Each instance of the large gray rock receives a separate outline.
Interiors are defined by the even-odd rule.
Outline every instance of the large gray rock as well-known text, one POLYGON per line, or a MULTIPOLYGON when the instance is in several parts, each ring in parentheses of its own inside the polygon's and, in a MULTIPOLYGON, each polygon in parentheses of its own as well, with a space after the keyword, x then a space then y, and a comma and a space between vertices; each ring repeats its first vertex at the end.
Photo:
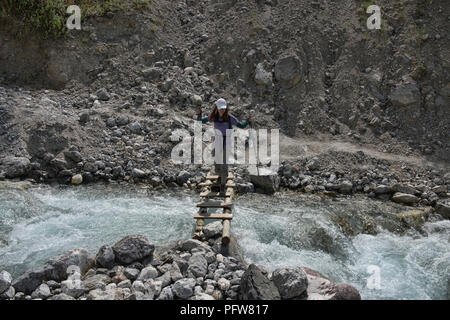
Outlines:
POLYGON ((188 262, 189 266, 187 270, 187 274, 189 275, 191 273, 195 278, 199 277, 203 277, 207 274, 208 268, 207 270, 208 264, 206 258, 204 257, 202 253, 195 253, 190 257, 188 262))
POLYGON ((288 54, 279 58, 275 65, 274 71, 276 80, 280 82, 283 85, 287 87, 291 87, 295 85, 300 81, 301 71, 302 67, 301 62, 297 55, 293 54, 288 54))
POLYGON ((273 282, 268 279, 256 265, 251 264, 242 276, 240 285, 241 289, 241 300, 280 300, 281 297, 277 288, 273 282))
POLYGON ((183 170, 179 172, 176 179, 178 184, 181 185, 182 185, 187 182, 191 175, 190 173, 184 170, 183 170))
POLYGON ((62 293, 55 295, 47 299, 48 300, 76 300, 76 299, 66 294, 62 293))
POLYGON ((38 298, 42 299, 46 299, 51 296, 51 294, 49 286, 47 284, 43 283, 35 290, 33 292, 30 296, 34 299, 38 298))
POLYGON ((145 178, 147 176, 146 172, 137 168, 134 168, 132 171, 132 176, 136 178, 145 178))
POLYGON ((142 269, 137 279, 139 281, 145 282, 146 280, 150 279, 154 279, 158 277, 158 272, 153 266, 149 266, 142 269))
POLYGON ((96 274, 87 278, 82 281, 82 286, 88 291, 89 291, 108 285, 112 280, 108 275, 102 274, 96 274))
POLYGON ((332 300, 361 300, 361 298, 360 294, 357 289, 350 285, 346 284, 336 284, 334 287, 335 295, 334 295, 332 300))
POLYGON ((22 157, 17 157, 9 156, 0 160, 0 172, 4 170, 6 178, 14 178, 24 176, 29 173, 31 169, 31 165, 30 161, 26 158, 22 157))
POLYGON ((129 279, 133 281, 136 280, 140 273, 140 270, 135 268, 125 268, 124 273, 125 276, 129 279))
POLYGON ((193 295, 195 284, 196 286, 196 280, 192 278, 184 278, 175 282, 172 287, 173 294, 177 297, 181 299, 187 299, 193 295))
POLYGON ((15 297, 16 291, 13 286, 10 286, 8 289, 1 294, 0 295, 0 300, 6 300, 13 299, 15 297))
POLYGON ((86 249, 81 248, 77 248, 69 251, 58 256, 54 257, 47 261, 44 267, 46 274, 47 279, 50 280, 61 281, 66 279, 68 275, 67 272, 67 268, 72 265, 78 266, 82 274, 83 274, 93 266, 95 262, 94 256, 89 253, 86 249))
POLYGON ((175 282, 179 280, 179 279, 183 278, 183 276, 180 268, 177 262, 175 260, 172 264, 170 270, 169 268, 170 278, 172 282, 175 282))
POLYGON ((143 70, 142 71, 142 75, 148 80, 159 80, 163 72, 163 71, 161 68, 157 67, 151 67, 143 70))
POLYGON ((392 186, 392 191, 397 192, 408 194, 412 194, 413 195, 417 193, 418 192, 413 186, 397 183, 392 186))
POLYGON ((154 245, 150 243, 147 237, 140 235, 132 235, 124 238, 118 242, 113 246, 113 249, 115 256, 116 261, 120 264, 130 264, 130 263, 143 260, 144 258, 151 257, 154 251, 155 247, 154 245))
POLYGON ((353 184, 349 181, 346 180, 339 184, 338 188, 340 193, 348 194, 352 193, 353 185, 353 184))
POLYGON ((208 247, 200 241, 195 239, 186 239, 188 240, 184 240, 179 243, 179 246, 182 251, 190 251, 195 248, 200 248, 200 249, 204 248, 205 250, 209 248, 208 247))
POLYGON ((299 267, 293 268, 287 267, 285 268, 278 268, 273 272, 272 279, 280 294, 282 299, 288 299, 301 296, 306 290, 308 285, 308 281, 307 276, 303 269, 299 267))
POLYGON ((7 290, 11 285, 12 281, 12 277, 11 276, 7 271, 4 270, 0 272, 0 294, 1 294, 7 290))
POLYGON ((395 202, 407 204, 413 204, 419 202, 420 199, 414 195, 397 192, 393 195, 392 200, 395 202))
POLYGON ((123 300, 124 298, 124 289, 120 288, 109 287, 104 290, 100 289, 96 289, 89 292, 87 296, 87 300, 123 300))
POLYGON ((38 270, 27 271, 12 282, 12 286, 14 287, 17 292, 22 292, 28 295, 30 295, 35 289, 39 287, 46 278, 46 273, 43 268, 38 270))
POLYGON ((72 280, 66 280, 61 282, 61 290, 64 294, 77 298, 84 294, 85 293, 85 289, 81 280, 74 280, 70 279, 72 280))
POLYGON ((164 287, 161 292, 157 300, 173 300, 174 298, 173 292, 171 287, 164 287))
POLYGON ((435 208, 437 213, 441 215, 443 217, 447 219, 450 219, 450 204, 442 203, 437 203, 435 208))
POLYGON ((203 228, 203 232, 205 236, 207 239, 216 237, 221 235, 222 233, 223 226, 221 221, 214 221, 216 222, 209 223, 205 226, 203 228))
POLYGON ((251 182, 252 182, 256 190, 261 190, 263 193, 272 194, 279 190, 280 183, 280 179, 278 175, 276 174, 271 174, 269 175, 250 175, 251 182))
POLYGON ((97 91, 96 92, 96 96, 101 100, 106 101, 110 99, 110 95, 106 89, 104 88, 102 88, 97 91))
POLYGON ((318 272, 314 270, 304 267, 303 270, 306 273, 308 281, 307 294, 307 300, 361 300, 360 294, 357 289, 347 284, 336 284, 331 280, 327 278, 318 272))
POLYGON ((414 83, 409 83, 397 87, 397 88, 393 89, 389 95, 389 99, 393 106, 398 107, 419 106, 421 97, 420 92, 418 86, 414 83))
POLYGON ((99 250, 95 258, 96 264, 103 267, 110 269, 114 266, 115 256, 113 249, 109 246, 107 245, 103 245, 99 250))

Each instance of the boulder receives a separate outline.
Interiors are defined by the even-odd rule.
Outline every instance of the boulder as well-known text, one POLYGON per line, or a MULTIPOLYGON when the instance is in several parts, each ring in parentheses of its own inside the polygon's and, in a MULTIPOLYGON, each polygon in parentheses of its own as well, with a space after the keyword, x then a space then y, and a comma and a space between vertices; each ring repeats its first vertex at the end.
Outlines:
POLYGON ((151 67, 143 70, 142 69, 142 74, 146 79, 147 80, 160 80, 161 76, 164 70, 158 67, 151 67))
POLYGON ((48 300, 77 300, 71 296, 68 295, 64 293, 60 293, 60 294, 55 295, 47 299, 48 300))
POLYGON ((300 80, 302 66, 300 60, 296 54, 286 54, 278 59, 275 65, 274 72, 276 80, 280 82, 284 86, 291 87, 297 84, 300 80))
POLYGON ((133 281, 136 280, 140 273, 140 270, 135 268, 133 268, 127 267, 129 268, 125 268, 124 273, 125 276, 129 279, 133 281))
POLYGON ((254 191, 254 186, 253 184, 249 182, 244 182, 246 183, 237 183, 237 189, 239 193, 253 193, 254 191))
POLYGON ((147 175, 144 171, 137 168, 134 168, 132 172, 132 176, 136 178, 145 178, 147 175))
POLYGON ((389 186, 383 185, 377 185, 374 190, 375 194, 386 194, 391 192, 392 190, 389 186))
POLYGON ((105 245, 103 245, 99 250, 95 258, 96 264, 96 265, 104 267, 108 269, 112 269, 113 265, 114 267, 115 255, 113 250, 111 246, 105 245))
POLYGON ((151 279, 156 279, 154 278, 158 277, 158 272, 153 266, 149 266, 142 269, 137 279, 139 281, 145 282, 146 280, 151 279))
POLYGON ((309 268, 303 267, 303 271, 306 273, 308 281, 307 294, 307 300, 360 300, 361 298, 359 293, 357 289, 347 284, 335 284, 334 282, 318 272, 309 268))
POLYGON ((195 248, 203 248, 208 249, 208 248, 205 244, 198 240, 194 239, 189 239, 187 240, 182 240, 179 244, 180 249, 183 251, 190 251, 195 248))
POLYGON ((392 90, 389 95, 389 99, 393 106, 398 107, 419 106, 421 97, 420 92, 418 86, 414 83, 404 84, 399 86, 392 90))
POLYGON ((251 264, 242 276, 240 285, 241 289, 241 300, 280 300, 281 297, 277 288, 273 282, 268 279, 256 265, 251 264))
POLYGON ((88 291, 94 290, 94 289, 98 288, 103 287, 111 283, 111 279, 108 275, 102 274, 95 274, 95 275, 88 277, 82 281, 82 286, 88 291))
POLYGON ((250 175, 251 182, 252 182, 255 187, 255 188, 258 192, 258 189, 267 194, 272 194, 279 190, 280 183, 280 179, 278 175, 276 174, 271 174, 269 175, 250 175))
POLYGON ((187 275, 192 274, 195 278, 199 277, 203 277, 207 274, 208 268, 207 270, 208 264, 206 258, 205 258, 203 253, 195 253, 189 258, 188 262, 189 266, 187 270, 187 275))
POLYGON ((201 106, 203 102, 203 100, 201 96, 194 94, 190 96, 190 98, 193 105, 197 106, 201 106))
POLYGON ((83 182, 83 178, 81 174, 75 174, 77 175, 73 175, 71 179, 71 183, 77 185, 81 184, 83 182))
POLYGON ((129 127, 131 132, 135 134, 137 134, 141 133, 142 129, 142 128, 139 122, 134 122, 129 125, 129 127))
POLYGON ((214 221, 216 222, 209 223, 205 226, 203 228, 203 232, 205 236, 207 239, 216 237, 221 235, 222 233, 223 226, 221 221, 214 221))
POLYGON ((340 192, 344 194, 348 194, 352 193, 353 185, 350 181, 349 181, 346 180, 341 183, 340 183, 338 187, 339 191, 340 192))
POLYGON ((124 289, 120 288, 116 288, 110 287, 111 288, 107 288, 104 290, 100 289, 96 289, 89 292, 87 296, 87 300, 123 300, 124 298, 124 289))
POLYGON ((334 291, 335 293, 332 300, 361 300, 361 298, 360 294, 357 289, 350 285, 346 284, 336 284, 334 287, 334 291))
POLYGON ((391 188, 393 192, 397 192, 414 195, 415 194, 419 192, 413 187, 413 186, 396 183, 391 188))
POLYGON ((102 88, 97 91, 96 90, 96 95, 98 98, 99 99, 104 101, 108 101, 110 99, 110 95, 105 88, 102 88))
POLYGON ((113 246, 113 250, 115 255, 116 262, 120 264, 130 264, 130 263, 143 260, 145 258, 151 257, 154 251, 155 247, 154 245, 150 243, 146 236, 139 235, 131 235, 124 238, 118 242, 113 246))
POLYGON ((163 288, 157 300, 172 300, 174 299, 174 295, 171 287, 167 286, 163 288))
POLYGON ((47 279, 50 280, 61 281, 66 279, 68 275, 67 272, 67 268, 72 265, 78 266, 82 274, 83 274, 94 265, 95 260, 93 256, 85 249, 81 248, 77 248, 69 251, 58 256, 54 257, 47 261, 44 267, 46 274, 47 279))
POLYGON ((193 291, 196 284, 196 280, 192 278, 184 278, 175 282, 172 287, 173 294, 177 297, 181 299, 187 299, 192 296, 194 291, 193 291))
POLYGON ((82 156, 80 152, 75 150, 68 150, 70 151, 66 151, 62 154, 64 154, 64 158, 69 161, 71 161, 77 163, 82 161, 83 160, 82 156))
POLYGON ((84 294, 85 293, 85 289, 81 280, 65 280, 61 282, 61 292, 72 297, 77 298, 84 294))
POLYGON ((0 295, 0 300, 4 300, 13 299, 15 297, 16 291, 13 286, 10 286, 8 289, 1 294, 0 295))
POLYGON ((6 271, 4 270, 0 272, 0 294, 1 294, 6 291, 10 287, 12 282, 12 278, 10 274, 6 271))
POLYGON ((419 202, 420 199, 413 195, 398 192, 393 195, 392 200, 395 202, 407 204, 413 204, 419 202))
POLYGON ((23 274, 12 282, 12 285, 17 292, 22 292, 29 295, 41 285, 46 278, 46 273, 44 269, 40 269, 38 270, 34 270, 28 271, 23 274))
POLYGON ((0 172, 4 170, 6 178, 15 178, 27 175, 31 169, 31 164, 28 158, 21 157, 8 156, 0 160, 0 172))
POLYGON ((176 179, 178 184, 181 185, 182 185, 187 182, 191 175, 190 173, 184 170, 183 170, 179 172, 176 179))
POLYGON ((450 219, 450 204, 443 203, 439 202, 440 203, 437 203, 435 208, 437 213, 439 214, 446 219, 450 219))
POLYGON ((33 292, 30 296, 34 299, 38 298, 42 299, 46 299, 51 296, 51 294, 49 286, 47 284, 43 283, 35 290, 33 292))
POLYGON ((285 268, 279 268, 274 271, 272 275, 272 279, 279 292, 282 299, 288 299, 301 296, 306 290, 308 285, 308 281, 306 273, 299 267, 295 268, 287 267, 285 268))

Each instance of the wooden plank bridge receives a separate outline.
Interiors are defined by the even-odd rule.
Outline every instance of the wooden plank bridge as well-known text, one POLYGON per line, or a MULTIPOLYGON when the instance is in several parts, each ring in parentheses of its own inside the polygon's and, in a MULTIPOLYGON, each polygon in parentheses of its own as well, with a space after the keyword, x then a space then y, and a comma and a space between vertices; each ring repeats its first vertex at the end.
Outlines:
POLYGON ((203 199, 195 205, 199 208, 198 213, 194 214, 194 219, 196 219, 196 225, 193 236, 194 239, 201 239, 204 237, 203 230, 205 219, 221 219, 223 227, 222 236, 222 244, 228 244, 230 240, 230 233, 231 221, 233 217, 232 210, 232 199, 236 185, 234 182, 234 176, 230 171, 228 174, 225 185, 224 192, 216 191, 220 189, 220 176, 214 175, 209 171, 205 182, 198 184, 203 188, 199 196, 203 199), (222 209, 222 212, 208 212, 208 209, 222 209))

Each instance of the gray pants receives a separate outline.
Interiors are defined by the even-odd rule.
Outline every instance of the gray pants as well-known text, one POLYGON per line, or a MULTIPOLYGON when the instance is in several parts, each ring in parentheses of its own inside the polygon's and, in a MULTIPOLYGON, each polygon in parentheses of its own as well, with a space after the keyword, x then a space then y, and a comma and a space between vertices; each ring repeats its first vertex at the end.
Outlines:
POLYGON ((215 164, 215 173, 220 176, 219 177, 220 187, 220 192, 225 192, 226 188, 225 185, 227 180, 228 172, 228 166, 226 152, 226 140, 224 137, 223 142, 223 164, 215 164))

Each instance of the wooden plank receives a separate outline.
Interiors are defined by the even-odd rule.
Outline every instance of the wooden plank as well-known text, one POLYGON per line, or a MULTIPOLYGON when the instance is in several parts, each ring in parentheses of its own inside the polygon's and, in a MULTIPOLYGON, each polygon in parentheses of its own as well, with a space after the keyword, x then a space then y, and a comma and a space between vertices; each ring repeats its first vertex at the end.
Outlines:
POLYGON ((200 213, 196 213, 194 216, 194 219, 230 219, 230 221, 233 217, 234 216, 230 213, 225 214, 223 213, 210 213, 204 214, 200 213))
MULTIPOLYGON (((206 181, 198 184, 200 187, 211 186, 219 186, 221 185, 217 182, 206 181)), ((236 184, 232 181, 227 181, 226 185, 225 185, 226 187, 235 188, 236 186, 236 184)))
POLYGON ((223 220, 222 222, 223 226, 222 237, 222 243, 226 245, 227 244, 230 242, 230 232, 231 224, 230 220, 223 220))
POLYGON ((197 207, 206 208, 218 208, 231 207, 232 205, 231 200, 229 201, 226 200, 230 198, 225 198, 225 201, 203 201, 196 204, 197 207))
MULTIPOLYGON (((213 175, 207 175, 206 178, 208 180, 217 180, 221 177, 220 176, 215 174, 213 175)), ((230 172, 227 177, 227 180, 234 179, 234 175, 230 172)))
POLYGON ((204 192, 200 193, 200 197, 206 198, 223 197, 231 197, 231 193, 227 192, 226 193, 214 192, 206 191, 208 192, 204 192))

